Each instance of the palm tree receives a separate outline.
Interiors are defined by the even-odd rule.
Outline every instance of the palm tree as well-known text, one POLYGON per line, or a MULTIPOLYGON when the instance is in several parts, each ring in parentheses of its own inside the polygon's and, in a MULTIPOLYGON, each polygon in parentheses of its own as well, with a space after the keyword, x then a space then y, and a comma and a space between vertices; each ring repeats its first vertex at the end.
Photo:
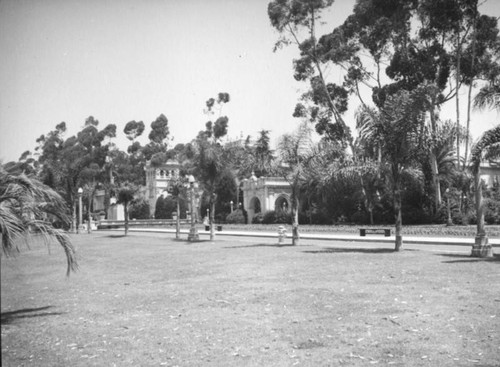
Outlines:
POLYGON ((307 181, 306 168, 315 156, 312 146, 311 135, 311 130, 304 121, 294 133, 282 135, 279 141, 277 151, 280 162, 282 176, 287 180, 290 185, 292 192, 290 199, 291 201, 292 227, 292 245, 298 245, 300 240, 298 213, 300 206, 301 190, 302 185, 307 181))
POLYGON ((38 181, 23 174, 15 175, 8 172, 0 165, 0 228, 2 251, 9 256, 14 250, 19 251, 17 244, 19 240, 24 239, 30 240, 32 234, 41 235, 47 244, 53 238, 63 247, 67 261, 67 276, 77 269, 77 263, 75 250, 67 233, 61 229, 55 228, 51 220, 56 219, 66 225, 70 223, 71 219, 64 199, 52 189, 38 181))
POLYGON ((180 202, 187 199, 187 195, 186 180, 179 177, 177 177, 170 181, 167 189, 174 199, 176 203, 176 239, 180 239, 180 202))
POLYGON ((306 198, 310 222, 312 222, 312 215, 314 211, 324 211, 328 200, 329 192, 334 191, 338 183, 339 179, 338 173, 342 168, 345 161, 346 155, 345 151, 341 145, 335 142, 326 140, 322 140, 311 150, 310 154, 312 158, 305 167, 305 181, 301 190, 302 196, 306 198))
MULTIPOLYGON (((497 110, 495 111, 500 112, 500 79, 497 77, 493 77, 488 84, 483 86, 479 91, 474 98, 473 107, 478 110, 483 110, 487 108, 497 110)), ((468 140, 467 138, 466 145, 466 150, 465 159, 467 162, 467 156, 468 140)), ((464 168, 466 163, 464 162, 464 168)))
MULTIPOLYGON (((461 164, 460 159, 457 155, 456 142, 460 144, 466 142, 469 137, 467 130, 463 127, 457 128, 457 124, 447 119, 437 126, 433 142, 433 151, 435 155, 439 182, 443 192, 446 197, 447 203, 449 205, 450 193, 455 180, 464 175, 464 172, 460 170, 461 164)), ((460 203, 464 199, 463 195, 460 196, 460 203)))
POLYGON ((499 125, 485 132, 472 149, 471 154, 471 162, 470 167, 475 179, 475 193, 476 201, 477 223, 477 231, 474 245, 472 249, 471 256, 478 257, 489 257, 493 256, 492 249, 488 242, 488 238, 485 232, 484 223, 484 208, 482 194, 482 184, 480 174, 480 165, 482 161, 500 159, 500 123, 499 125))
POLYGON ((129 206, 135 198, 135 196, 139 189, 137 186, 129 182, 123 182, 118 186, 117 193, 117 201, 119 204, 123 204, 124 209, 125 229, 125 236, 127 236, 129 228, 129 206))
POLYGON ((363 106, 357 116, 360 137, 367 141, 377 141, 380 145, 383 160, 390 166, 390 177, 392 184, 393 200, 395 219, 395 251, 399 251, 403 245, 402 232, 402 201, 401 194, 403 173, 410 168, 418 158, 418 152, 424 126, 424 118, 425 90, 417 90, 412 92, 402 91, 387 99, 385 106, 378 111, 363 106))
MULTIPOLYGON (((220 144, 215 142, 201 141, 199 148, 199 173, 201 182, 205 192, 207 194, 210 211, 209 221, 210 231, 210 239, 211 241, 215 240, 215 206, 217 199, 216 189, 225 168, 223 156, 223 148, 220 144)), ((192 207, 192 215, 194 215, 195 211, 192 207)))

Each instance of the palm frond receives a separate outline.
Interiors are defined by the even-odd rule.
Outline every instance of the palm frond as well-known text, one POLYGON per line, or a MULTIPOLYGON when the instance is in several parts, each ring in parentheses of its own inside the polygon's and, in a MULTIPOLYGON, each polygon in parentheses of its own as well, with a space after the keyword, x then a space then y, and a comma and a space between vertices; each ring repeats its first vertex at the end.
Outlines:
POLYGON ((493 109, 500 110, 500 87, 493 84, 486 86, 482 87, 474 98, 474 102, 473 105, 475 109, 479 109, 481 110, 489 107, 493 109))
POLYGON ((66 275, 69 276, 71 271, 76 271, 78 267, 76 256, 76 252, 67 233, 59 229, 53 227, 51 223, 41 220, 31 220, 26 223, 31 230, 32 233, 40 234, 47 245, 49 245, 52 239, 55 239, 63 249, 65 253, 67 261, 67 271, 66 275))
POLYGON ((477 143, 473 147, 471 153, 471 169, 474 174, 478 172, 481 161, 485 159, 495 159, 499 158, 500 154, 500 124, 495 127, 485 132, 477 143))
POLYGON ((15 240, 21 237, 25 232, 25 228, 22 221, 9 204, 2 203, 0 206, 0 223, 1 243, 3 252, 8 256, 15 247, 15 240))
POLYGON ((16 242, 21 239, 28 239, 32 233, 41 233, 48 244, 53 238, 62 246, 65 252, 67 261, 67 275, 77 269, 77 263, 75 250, 71 243, 69 236, 63 231, 54 227, 48 219, 56 217, 66 222, 69 218, 66 205, 62 197, 50 188, 42 184, 37 180, 23 174, 15 175, 8 173, 0 165, 0 226, 2 251, 8 256, 13 249, 17 249, 16 242))

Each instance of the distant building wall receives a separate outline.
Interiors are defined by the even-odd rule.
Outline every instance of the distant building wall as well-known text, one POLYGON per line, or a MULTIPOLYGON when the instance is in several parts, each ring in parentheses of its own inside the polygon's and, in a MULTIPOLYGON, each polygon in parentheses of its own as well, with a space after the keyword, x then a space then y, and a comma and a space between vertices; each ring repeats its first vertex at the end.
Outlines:
POLYGON ((101 211, 105 211, 105 190, 96 190, 93 201, 93 212, 96 213, 101 211))

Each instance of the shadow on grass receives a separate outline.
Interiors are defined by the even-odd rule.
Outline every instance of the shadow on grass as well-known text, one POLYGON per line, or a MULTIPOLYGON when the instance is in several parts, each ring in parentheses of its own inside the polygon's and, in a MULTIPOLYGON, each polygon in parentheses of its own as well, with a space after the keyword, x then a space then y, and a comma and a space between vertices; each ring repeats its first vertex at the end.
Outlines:
POLYGON ((228 249, 244 248, 263 247, 298 247, 291 244, 275 244, 269 243, 271 244, 257 244, 238 246, 232 246, 224 247, 228 249))
POLYGON ((54 306, 43 306, 45 307, 31 308, 20 309, 15 311, 3 312, 1 314, 1 324, 9 324, 18 319, 28 318, 32 318, 50 316, 54 316, 64 314, 61 312, 43 312, 53 307, 54 306))
POLYGON ((460 254, 435 254, 438 256, 453 258, 456 260, 447 260, 442 262, 445 263, 464 263, 485 262, 495 262, 500 263, 500 254, 494 254, 493 258, 483 258, 471 257, 470 255, 460 254))
POLYGON ((190 244, 195 244, 208 243, 212 243, 218 240, 202 239, 201 239, 193 241, 188 241, 190 240, 179 238, 181 239, 173 239, 174 242, 184 243, 189 245, 190 244))
POLYGON ((398 253, 393 250, 395 249, 383 248, 347 248, 333 247, 324 248, 319 250, 315 250, 303 251, 305 253, 317 254, 338 253, 394 253, 398 253))

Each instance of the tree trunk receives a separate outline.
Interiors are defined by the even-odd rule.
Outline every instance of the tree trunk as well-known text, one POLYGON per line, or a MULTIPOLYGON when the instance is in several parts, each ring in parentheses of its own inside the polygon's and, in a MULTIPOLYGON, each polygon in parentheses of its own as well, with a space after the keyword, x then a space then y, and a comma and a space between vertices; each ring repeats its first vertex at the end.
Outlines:
POLYGON ((310 225, 314 224, 312 222, 312 206, 311 197, 309 196, 308 200, 309 214, 308 212, 309 216, 308 214, 309 219, 309 223, 310 225))
POLYGON ((77 228, 77 224, 76 205, 75 201, 73 201, 72 216, 72 232, 76 234, 77 232, 78 234, 77 228))
POLYGON ((299 204, 298 199, 294 198, 291 199, 292 203, 292 245, 295 246, 299 245, 300 239, 299 229, 298 212, 298 208, 299 204))
POLYGON ((364 202, 367 213, 368 212, 370 220, 370 224, 373 225, 373 208, 372 199, 367 193, 364 186, 364 181, 362 175, 360 175, 360 177, 361 191, 364 197, 364 202))
POLYGON ((442 201, 441 194, 439 178, 439 172, 437 160, 437 157, 434 151, 437 131, 437 123, 435 111, 436 104, 434 95, 429 111, 430 120, 431 122, 432 146, 430 150, 430 161, 432 177, 433 186, 435 191, 435 212, 438 211, 442 201))
MULTIPOLYGON (((469 143, 470 119, 471 112, 472 92, 474 76, 472 72, 472 79, 469 87, 468 94, 467 117, 466 127, 465 146, 465 150, 463 168, 465 170, 467 163, 469 143)), ((477 7, 477 2, 475 5, 475 10, 473 26, 472 45, 472 52, 471 71, 473 72, 475 67, 476 45, 476 29, 477 7)), ((460 164, 460 161, 457 163, 460 164)))
POLYGON ((442 201, 441 194, 439 176, 438 166, 437 162, 437 158, 434 152, 431 149, 430 155, 430 159, 432 175, 432 179, 435 192, 435 209, 436 213, 438 211, 442 201))
POLYGON ((90 235, 92 233, 91 224, 91 206, 93 194, 93 190, 91 190, 89 194, 88 203, 88 208, 87 213, 88 221, 87 219, 88 225, 87 231, 90 235))
POLYGON ((458 29, 457 34, 457 55, 456 68, 457 72, 456 73, 456 115, 457 119, 456 123, 457 131, 456 142, 457 160, 457 164, 460 169, 460 118, 459 97, 460 75, 461 48, 460 32, 458 29))
POLYGON ((211 241, 215 240, 216 235, 215 232, 215 219, 214 221, 215 215, 214 216, 215 210, 215 201, 213 200, 211 200, 210 205, 210 239, 211 241))
POLYGON ((180 239, 180 210, 179 197, 177 197, 176 204, 177 217, 176 218, 176 239, 180 239))
POLYGON ((125 236, 127 236, 129 227, 128 203, 126 201, 124 204, 123 202, 124 209, 125 229, 125 236))
POLYGON ((471 253, 471 257, 493 257, 493 253, 491 245, 489 244, 488 237, 485 232, 484 217, 484 204, 482 194, 482 186, 480 174, 480 170, 479 168, 475 175, 475 194, 476 204, 477 226, 477 231, 474 244, 471 253))
POLYGON ((395 251, 400 251, 402 247, 403 243, 402 230, 402 219, 401 206, 402 202, 401 197, 400 183, 398 178, 394 184, 394 189, 393 193, 394 199, 395 224, 395 251))

